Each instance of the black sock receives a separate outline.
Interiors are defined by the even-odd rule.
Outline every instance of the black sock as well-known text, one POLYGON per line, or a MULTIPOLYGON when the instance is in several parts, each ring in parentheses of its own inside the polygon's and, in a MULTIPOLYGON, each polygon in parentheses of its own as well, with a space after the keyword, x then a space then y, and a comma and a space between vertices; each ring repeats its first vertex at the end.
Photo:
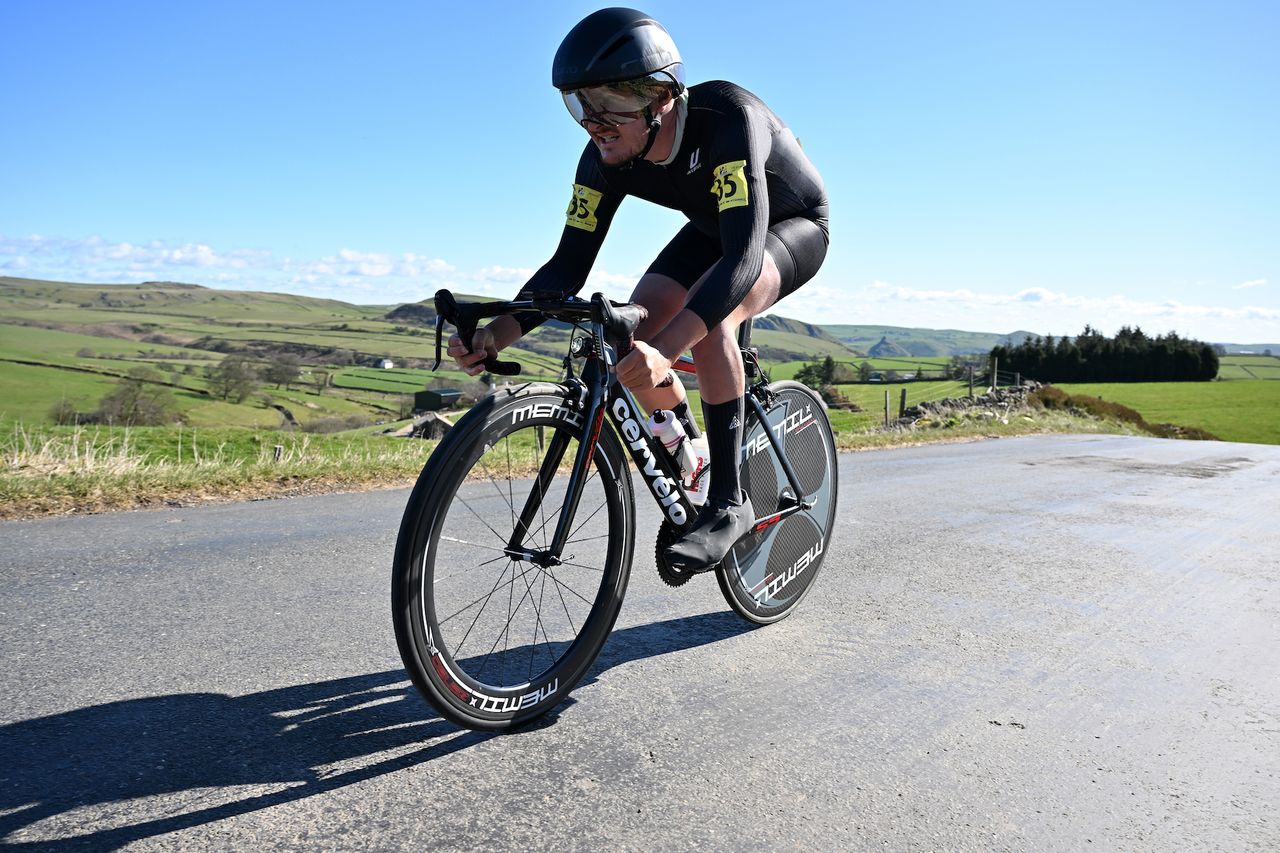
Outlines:
POLYGON ((702 435, 691 412, 687 399, 683 400, 672 409, 676 417, 684 428, 687 436, 690 438, 696 438, 702 435))
POLYGON ((709 498, 738 502, 740 487, 738 464, 741 452, 742 424, 744 409, 744 399, 740 397, 734 400, 718 404, 702 402, 711 461, 711 482, 708 492, 709 498))

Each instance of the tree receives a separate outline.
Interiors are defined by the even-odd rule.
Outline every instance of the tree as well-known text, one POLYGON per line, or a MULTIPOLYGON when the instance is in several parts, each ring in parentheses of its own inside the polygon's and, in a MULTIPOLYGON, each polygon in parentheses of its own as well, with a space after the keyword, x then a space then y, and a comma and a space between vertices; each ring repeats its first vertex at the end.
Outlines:
POLYGON ((278 387, 288 388, 300 377, 300 362, 297 356, 290 353, 282 353, 273 358, 264 368, 261 373, 263 381, 274 384, 278 387))
POLYGON ((115 388, 102 398, 95 419, 111 424, 131 426, 150 426, 171 423, 176 419, 177 404, 172 392, 166 387, 136 378, 125 378, 115 388))
POLYGON ((1024 376, 1047 382, 1167 381, 1212 380, 1218 373, 1218 357, 1214 347, 1173 333, 1152 338, 1137 328, 1122 327, 1114 339, 1108 338, 1086 325, 1084 332, 1075 338, 1029 338, 1015 347, 999 346, 992 351, 1002 371, 1020 373, 1024 376))
POLYGON ((49 417, 56 425, 70 425, 78 422, 79 416, 74 405, 64 397, 52 406, 49 411, 49 417))
POLYGON ((829 385, 833 383, 836 371, 836 364, 832 356, 828 355, 823 360, 810 362, 802 367, 795 375, 795 379, 816 390, 825 385, 829 385))
POLYGON ((238 403, 242 402, 256 389, 257 379, 257 372, 254 365, 242 355, 232 355, 226 357, 209 373, 209 389, 215 396, 238 403))
POLYGON ((127 374, 128 378, 141 382, 156 383, 166 382, 164 374, 155 368, 148 365, 139 365, 130 369, 127 374))

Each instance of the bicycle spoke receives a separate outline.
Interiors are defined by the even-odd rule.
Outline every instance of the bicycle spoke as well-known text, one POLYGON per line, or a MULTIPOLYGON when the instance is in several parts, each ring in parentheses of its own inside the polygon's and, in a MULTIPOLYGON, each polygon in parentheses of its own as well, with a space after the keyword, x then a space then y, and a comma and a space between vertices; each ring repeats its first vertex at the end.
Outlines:
POLYGON ((570 533, 570 537, 576 534, 607 505, 602 501, 599 506, 570 533))
MULTIPOLYGON (((526 580, 526 592, 515 605, 514 610, 509 609, 507 622, 503 629, 495 639, 493 644, 479 670, 474 677, 478 680, 480 675, 487 666, 497 646, 499 641, 504 641, 504 652, 502 660, 503 673, 505 674, 507 663, 511 624, 514 618, 519 612, 524 602, 530 596, 531 590, 526 580)), ((514 598, 514 577, 513 579, 511 597, 514 598)), ((528 573, 522 573, 519 578, 523 579, 528 573)))
POLYGON ((537 636, 539 627, 542 627, 543 636, 549 647, 550 641, 544 626, 541 623, 541 605, 543 597, 545 593, 546 579, 546 574, 544 571, 540 581, 539 602, 535 609, 537 616, 534 627, 533 638, 530 649, 530 660, 529 671, 527 680, 531 681, 534 674, 533 670, 537 646, 537 636))
POLYGON ((516 512, 514 506, 515 501, 514 499, 512 471, 511 458, 511 442, 509 436, 504 442, 506 447, 508 475, 507 479, 508 487, 508 501, 511 517, 511 526, 514 531, 516 524, 516 512))
MULTIPOLYGON (((456 611, 451 615, 442 620, 437 620, 437 624, 442 626, 454 618, 483 601, 487 601, 505 585, 501 583, 506 571, 505 566, 499 576, 499 581, 489 593, 482 595, 468 604, 456 611)), ((514 578, 508 584, 514 584, 516 578, 514 578)), ((511 561, 513 564, 518 561, 511 561)))
MULTIPOLYGON (((481 606, 468 629, 453 651, 454 656, 460 654, 462 648, 478 621, 489 601, 492 597, 499 587, 498 585, 505 576, 506 571, 505 566, 503 570, 500 574, 493 590, 491 590, 488 596, 482 597, 485 603, 481 606)), ((438 625, 442 625, 449 620, 442 622, 438 622, 438 625)), ((509 564, 512 565, 514 572, 514 560, 509 564)), ((455 616, 464 611, 458 611, 455 616)), ((451 615, 449 619, 454 618, 451 615)), ((468 607, 473 606, 468 604, 468 607)))
POLYGON ((604 567, 591 566, 575 562, 565 561, 560 565, 584 569, 588 571, 597 572, 604 572, 604 567))
POLYGON ((609 538, 610 534, 606 533, 595 536, 582 538, 583 539, 571 539, 566 541, 566 545, 571 544, 575 544, 609 538))
MULTIPOLYGON (((501 487, 498 482, 498 478, 494 476, 484 455, 477 460, 484 474, 488 481, 493 487, 499 498, 508 504, 514 513, 514 507, 503 492, 501 487)), ((509 475, 507 480, 510 481, 509 475)), ((505 443, 509 444, 509 440, 505 443)))
MULTIPOLYGON (((570 586, 559 579, 553 573, 547 572, 548 576, 557 584, 557 586, 567 590, 574 595, 590 606, 593 605, 593 602, 580 594, 570 586)), ((582 568, 591 568, 583 566, 582 568)))
MULTIPOLYGON (((445 535, 441 535, 438 540, 474 547, 479 549, 496 551, 502 554, 506 555, 506 547, 502 548, 490 545, 485 545, 480 543, 445 535)), ((482 563, 478 565, 484 565, 487 563, 482 563)))
POLYGON ((503 538, 482 515, 473 508, 468 501, 459 494, 456 499, 468 510, 500 541, 506 543, 503 538))
MULTIPOLYGON (((574 627, 572 619, 563 594, 557 584, 555 589, 561 601, 566 617, 566 619, 574 636, 577 636, 577 629, 574 627)), ((552 573, 553 581, 557 580, 552 573)))
MULTIPOLYGON (((558 516, 563 510, 563 503, 557 505, 556 509, 549 518, 544 521, 541 527, 531 533, 531 535, 544 532, 547 526, 556 520, 558 516)), ((584 483, 584 490, 591 482, 595 477, 597 472, 593 469, 592 473, 584 483)), ((600 507, 604 507, 606 504, 602 502, 600 507)), ((599 511, 599 507, 592 515, 599 511)), ((584 520, 583 524, 587 523, 584 520)))

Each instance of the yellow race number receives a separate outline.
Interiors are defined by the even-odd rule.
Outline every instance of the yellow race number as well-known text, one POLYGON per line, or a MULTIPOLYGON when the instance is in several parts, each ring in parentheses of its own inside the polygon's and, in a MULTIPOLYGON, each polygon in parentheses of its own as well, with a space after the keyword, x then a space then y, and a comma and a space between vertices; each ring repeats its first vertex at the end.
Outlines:
POLYGON ((574 183, 571 200, 566 212, 566 222, 568 226, 591 232, 596 230, 598 223, 596 214, 599 203, 603 194, 586 186, 574 183))
POLYGON ((746 160, 739 160, 726 163, 716 167, 712 172, 713 182, 710 192, 717 197, 718 212, 723 212, 728 209, 745 206, 749 204, 747 182, 745 172, 746 160))

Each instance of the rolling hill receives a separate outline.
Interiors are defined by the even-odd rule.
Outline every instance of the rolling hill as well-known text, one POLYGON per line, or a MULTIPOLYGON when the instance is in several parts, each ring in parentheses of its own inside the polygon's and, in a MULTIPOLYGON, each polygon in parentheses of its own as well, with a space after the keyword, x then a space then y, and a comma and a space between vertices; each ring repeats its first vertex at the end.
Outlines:
POLYGON ((1027 336, 1035 337, 1035 333, 1020 330, 1004 334, 962 331, 953 329, 937 330, 919 328, 875 325, 827 325, 822 327, 831 336, 850 347, 869 352, 876 346, 883 344, 898 348, 900 355, 919 356, 949 356, 988 352, 996 345, 1021 342, 1027 336))

